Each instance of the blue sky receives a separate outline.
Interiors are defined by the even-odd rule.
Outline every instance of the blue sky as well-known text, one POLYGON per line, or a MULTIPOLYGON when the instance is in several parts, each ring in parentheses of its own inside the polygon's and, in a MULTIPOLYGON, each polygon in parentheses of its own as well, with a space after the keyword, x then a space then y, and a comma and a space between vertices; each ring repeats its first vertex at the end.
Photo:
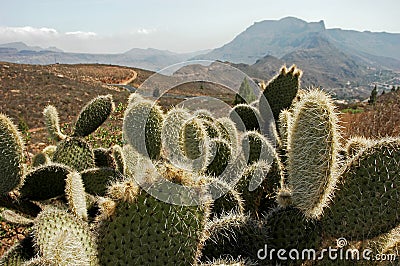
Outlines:
POLYGON ((23 41, 30 45, 38 45, 43 47, 56 46, 66 51, 81 52, 110 53, 123 52, 135 47, 165 49, 177 52, 185 52, 216 48, 230 41, 237 35, 255 22, 270 19, 278 19, 288 16, 294 16, 310 22, 324 20, 327 28, 341 28, 346 29, 394 32, 400 33, 400 0, 305 0, 301 1, 235 0, 201 0, 197 1, 183 0, 144 0, 140 1, 116 0, 0 0, 0 43, 15 41, 23 41))

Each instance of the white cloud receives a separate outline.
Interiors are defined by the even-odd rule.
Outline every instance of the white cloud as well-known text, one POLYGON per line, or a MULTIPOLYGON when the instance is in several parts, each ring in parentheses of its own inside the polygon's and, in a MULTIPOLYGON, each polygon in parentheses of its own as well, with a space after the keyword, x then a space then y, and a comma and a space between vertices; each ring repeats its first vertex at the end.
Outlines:
POLYGON ((138 29, 136 32, 136 33, 141 34, 147 35, 152 33, 156 31, 156 29, 152 28, 153 29, 149 29, 141 28, 143 29, 138 29))
POLYGON ((93 37, 97 36, 97 33, 93 32, 73 31, 75 32, 66 32, 65 35, 69 36, 73 36, 87 38, 93 37))

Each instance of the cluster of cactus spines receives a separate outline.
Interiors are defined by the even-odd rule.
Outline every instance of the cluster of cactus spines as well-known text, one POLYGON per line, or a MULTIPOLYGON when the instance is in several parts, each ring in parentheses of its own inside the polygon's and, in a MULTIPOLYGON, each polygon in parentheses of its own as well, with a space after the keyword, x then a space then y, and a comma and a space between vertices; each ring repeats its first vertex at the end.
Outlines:
POLYGON ((160 201, 135 185, 133 181, 126 181, 121 184, 116 184, 114 188, 110 188, 110 193, 115 203, 111 212, 99 221, 99 234, 98 245, 102 247, 99 251, 99 259, 101 264, 106 265, 112 264, 123 265, 177 265, 175 264, 186 265, 194 264, 200 255, 199 251, 204 241, 204 229, 210 206, 206 205, 194 206, 179 206, 160 201))
POLYGON ((85 189, 81 175, 77 172, 73 172, 68 174, 67 173, 67 177, 65 181, 65 195, 68 202, 68 207, 71 213, 73 213, 75 216, 84 220, 88 220, 87 207, 86 196, 85 189))
MULTIPOLYGON (((273 114, 275 120, 278 121, 280 112, 285 109, 289 108, 295 98, 300 87, 300 78, 303 72, 294 65, 287 69, 286 66, 282 67, 279 74, 269 81, 263 93, 264 97, 260 98, 263 99, 265 96, 265 99, 269 105, 273 114)), ((265 108, 265 102, 260 100, 260 108, 265 108)))
POLYGON ((293 106, 294 110, 288 145, 287 160, 287 184, 292 191, 293 202, 295 206, 303 211, 307 218, 318 218, 322 215, 324 207, 328 204, 338 177, 338 165, 339 137, 338 120, 332 100, 328 95, 318 90, 312 90, 293 106))
POLYGON ((45 200, 59 196, 64 194, 65 186, 65 181, 68 174, 72 171, 71 168, 61 164, 50 164, 48 165, 42 166, 34 169, 27 173, 24 179, 23 184, 19 190, 22 198, 26 198, 32 200, 45 200))
POLYGON ((292 113, 288 110, 284 110, 279 113, 278 129, 280 138, 281 146, 282 150, 287 151, 287 145, 289 141, 288 142, 289 133, 292 121, 292 113))
POLYGON ((49 134, 52 139, 57 142, 62 140, 66 138, 66 135, 65 135, 61 132, 59 118, 58 112, 56 108, 57 107, 51 106, 53 105, 49 105, 44 109, 43 114, 44 118, 46 127, 49 134))
POLYGON ((2 114, 0 114, 0 183, 0 195, 5 194, 11 191, 17 187, 20 183, 22 177, 24 173, 24 167, 23 163, 24 159, 24 143, 22 138, 16 127, 8 117, 2 114))
POLYGON ((261 119, 259 111, 255 108, 247 104, 239 104, 235 106, 231 109, 230 115, 230 119, 235 123, 238 130, 243 131, 260 130, 261 119))
POLYGON ((53 162, 64 164, 74 169, 79 172, 89 168, 93 168, 95 165, 95 160, 93 151, 89 144, 83 139, 75 137, 71 137, 73 138, 68 138, 58 143, 57 148, 53 156, 53 162))
POLYGON ((161 137, 162 125, 164 118, 162 111, 159 106, 148 100, 138 100, 138 99, 130 104, 124 115, 123 130, 124 139, 140 153, 148 157, 153 160, 156 160, 160 158, 161 146, 161 137))
POLYGON ((87 222, 84 221, 65 211, 53 208, 48 208, 38 215, 33 228, 34 230, 34 239, 38 252, 39 257, 43 258, 51 262, 52 265, 98 265, 97 256, 97 247, 95 239, 93 235, 90 231, 87 222))
POLYGON ((73 135, 75 137, 84 137, 89 135, 97 129, 101 125, 105 122, 105 121, 115 109, 114 103, 111 95, 106 95, 104 96, 99 96, 90 101, 88 104, 83 107, 75 124, 73 135))
POLYGON ((368 147, 374 144, 374 141, 366 138, 357 136, 358 137, 353 137, 348 140, 345 147, 346 157, 348 159, 350 159, 363 149, 368 147))
POLYGON ((20 225, 24 225, 28 226, 32 224, 33 224, 34 221, 31 219, 21 215, 11 210, 7 209, 6 209, 1 212, 0 217, 6 221, 10 223, 20 225))
POLYGON ((376 236, 387 233, 398 225, 400 221, 400 213, 398 210, 398 188, 400 184, 398 177, 398 170, 400 166, 400 139, 382 139, 371 146, 363 150, 355 156, 348 162, 345 170, 340 180, 335 196, 327 214, 323 217, 324 229, 327 235, 334 237, 344 237, 349 240, 359 240, 376 237, 376 236), (385 216, 385 220, 380 218, 385 216))

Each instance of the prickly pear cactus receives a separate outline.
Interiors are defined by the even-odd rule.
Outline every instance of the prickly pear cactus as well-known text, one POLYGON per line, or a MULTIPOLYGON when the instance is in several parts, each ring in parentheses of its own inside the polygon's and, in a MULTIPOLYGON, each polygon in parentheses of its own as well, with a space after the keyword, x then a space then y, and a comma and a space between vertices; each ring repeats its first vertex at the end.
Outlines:
POLYGON ((88 143, 84 140, 79 138, 71 137, 73 138, 68 138, 58 143, 57 148, 55 152, 53 157, 53 161, 57 163, 64 164, 74 169, 79 172, 90 168, 94 168, 95 164, 94 154, 92 149, 88 143))
POLYGON ((23 163, 24 159, 24 144, 21 136, 16 127, 8 117, 2 114, 0 114, 0 182, 0 195, 9 192, 14 189, 20 184, 24 171, 23 163))
POLYGON ((97 254, 97 248, 94 236, 92 234, 87 223, 64 210, 49 208, 41 213, 36 219, 34 227, 34 236, 35 244, 39 252, 39 256, 49 261, 53 265, 98 265, 97 254))
POLYGON ((93 132, 108 118, 115 108, 112 97, 112 95, 107 95, 103 96, 99 96, 95 98, 83 107, 75 124, 73 136, 76 137, 84 137, 89 135, 93 132))
POLYGON ((212 160, 208 165, 205 173, 211 176, 220 176, 227 168, 232 159, 232 150, 230 144, 226 141, 222 139, 213 139, 209 142, 210 148, 210 154, 214 156, 212 160))
POLYGON ((57 142, 62 140, 66 138, 66 135, 65 135, 61 132, 59 118, 58 112, 55 106, 49 105, 44 109, 43 114, 48 133, 53 140, 57 142))
POLYGON ((109 190, 115 201, 114 207, 105 209, 108 214, 104 215, 104 210, 99 226, 99 238, 98 242, 99 248, 99 260, 102 265, 190 265, 195 263, 199 255, 199 251, 204 240, 203 232, 209 212, 209 206, 204 205, 196 206, 179 206, 160 201, 137 187, 133 181, 128 181, 109 190))
POLYGON ((80 173, 81 174, 85 189, 86 192, 93 195, 105 196, 109 184, 114 181, 121 180, 122 176, 119 171, 116 171, 115 169, 107 167, 103 167, 101 168, 97 168, 87 169, 80 173))
POLYGON ((361 240, 375 237, 381 234, 387 233, 394 228, 400 223, 400 214, 398 206, 398 187, 400 186, 398 175, 400 167, 400 139, 382 139, 359 153, 349 161, 343 174, 339 185, 327 214, 323 217, 324 229, 328 235, 335 238, 344 237, 348 240, 361 240))
POLYGON ((180 145, 183 152, 186 157, 192 160, 195 160, 202 156, 204 156, 206 152, 206 147, 208 139, 206 130, 201 120, 195 118, 186 122, 183 126, 181 130, 181 135, 180 137, 181 141, 180 145))
POLYGON ((124 139, 134 148, 140 153, 148 157, 153 160, 159 159, 161 150, 161 134, 164 117, 160 107, 151 101, 143 100, 138 100, 128 106, 124 116, 123 129, 124 139))
POLYGON ((87 209, 86 196, 85 190, 81 175, 77 172, 73 172, 68 174, 65 183, 66 183, 65 190, 65 195, 68 202, 68 207, 71 213, 75 215, 75 216, 84 220, 88 219, 87 209))
POLYGON ((337 180, 338 174, 338 152, 340 147, 339 138, 338 120, 332 100, 328 95, 318 90, 313 90, 304 96, 300 101, 295 104, 291 128, 288 139, 287 168, 287 183, 292 192, 293 202, 297 208, 301 209, 308 218, 317 218, 321 216, 324 208, 328 203, 337 180))
POLYGON ((281 68, 280 73, 272 79, 268 83, 263 93, 264 97, 261 98, 259 108, 266 108, 266 103, 270 106, 275 120, 278 121, 280 112, 284 109, 289 108, 295 98, 300 87, 300 80, 302 73, 294 64, 289 70, 285 66, 281 68))
POLYGON ((235 123, 238 130, 243 131, 260 130, 260 125, 261 119, 259 111, 255 108, 247 104, 241 104, 237 105, 231 110, 230 115, 230 119, 235 123))
POLYGON ((58 164, 50 164, 43 166, 39 167, 32 170, 24 177, 24 182, 22 186, 19 191, 22 198, 27 198, 31 200, 44 200, 59 196, 64 194, 65 186, 65 180, 67 176, 72 170, 64 165, 58 164))

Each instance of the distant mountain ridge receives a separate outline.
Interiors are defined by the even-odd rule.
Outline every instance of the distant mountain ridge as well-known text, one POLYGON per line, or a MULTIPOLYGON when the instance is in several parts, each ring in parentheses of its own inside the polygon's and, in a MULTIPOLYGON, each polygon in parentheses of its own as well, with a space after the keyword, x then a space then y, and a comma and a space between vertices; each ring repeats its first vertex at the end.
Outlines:
POLYGON ((134 48, 124 53, 116 54, 101 54, 79 53, 71 53, 65 52, 55 47, 43 48, 36 46, 29 46, 21 42, 12 42, 14 43, 0 44, 0 61, 6 61, 16 63, 41 64, 41 65, 59 63, 71 64, 88 63, 110 64, 134 67, 156 71, 173 64, 185 61, 195 56, 208 52, 208 50, 189 53, 176 53, 165 50, 161 50, 150 48, 146 49, 134 48))

